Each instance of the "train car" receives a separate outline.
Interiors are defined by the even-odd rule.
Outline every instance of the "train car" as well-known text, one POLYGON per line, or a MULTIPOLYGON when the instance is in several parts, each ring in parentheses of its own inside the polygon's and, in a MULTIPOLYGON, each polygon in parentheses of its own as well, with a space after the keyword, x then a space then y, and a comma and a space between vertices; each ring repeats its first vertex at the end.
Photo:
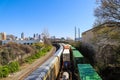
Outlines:
POLYGON ((51 57, 50 59, 37 69, 24 80, 55 80, 57 77, 57 73, 59 72, 58 69, 58 64, 59 66, 57 57, 51 57), (57 65, 57 66, 56 67, 56 65, 57 65))
POLYGON ((60 49, 54 54, 55 55, 53 56, 58 58, 58 65, 59 63, 58 69, 60 70, 62 66, 62 57, 63 47, 61 43, 60 45, 60 49))
POLYGON ((78 67, 77 66, 77 64, 79 64, 80 62, 80 64, 84 62, 84 58, 82 54, 77 50, 72 50, 73 62, 74 68, 78 67))
POLYGON ((70 46, 72 46, 68 44, 63 44, 64 48, 65 49, 70 49, 70 46))
MULTIPOLYGON (((76 48, 72 46, 70 48, 70 59, 72 63, 73 61, 73 50, 76 50, 76 48)), ((73 63, 70 64, 73 65, 73 63)))
POLYGON ((102 80, 102 79, 97 73, 94 69, 90 64, 79 64, 77 65, 78 69, 79 80, 102 80))
POLYGON ((70 46, 71 50, 76 50, 76 48, 72 46, 71 47, 70 46))
POLYGON ((69 68, 70 64, 70 50, 68 49, 64 49, 62 56, 63 56, 63 65, 65 69, 69 68))
POLYGON ((60 49, 54 54, 56 55, 54 55, 43 64, 37 69, 30 74, 27 78, 24 79, 26 80, 56 80, 57 77, 59 73, 60 67, 60 55, 62 54, 63 48, 64 47, 60 47, 60 49))

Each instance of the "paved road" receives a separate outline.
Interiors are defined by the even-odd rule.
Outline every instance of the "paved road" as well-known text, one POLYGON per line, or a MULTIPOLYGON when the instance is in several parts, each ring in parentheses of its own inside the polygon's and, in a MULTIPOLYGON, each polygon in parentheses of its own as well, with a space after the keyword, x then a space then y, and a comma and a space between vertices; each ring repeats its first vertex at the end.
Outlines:
POLYGON ((11 76, 3 79, 1 80, 25 80, 23 79, 27 76, 37 68, 41 65, 55 53, 56 49, 57 48, 53 47, 50 52, 49 52, 44 56, 39 59, 36 60, 36 61, 31 64, 26 66, 25 68, 11 76))

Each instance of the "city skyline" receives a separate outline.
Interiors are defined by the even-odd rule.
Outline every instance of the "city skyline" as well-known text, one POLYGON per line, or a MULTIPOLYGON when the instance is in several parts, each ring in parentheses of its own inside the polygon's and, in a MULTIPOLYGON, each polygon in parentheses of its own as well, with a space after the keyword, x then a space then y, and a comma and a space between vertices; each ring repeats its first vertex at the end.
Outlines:
POLYGON ((80 0, 49 0, 51 1, 45 0, 1 0, 0 3, 0 32, 6 32, 6 34, 13 34, 16 36, 20 37, 21 32, 23 32, 25 33, 27 37, 31 36, 35 33, 41 33, 45 30, 43 29, 48 29, 50 36, 63 37, 70 37, 74 39, 74 28, 75 26, 79 28, 81 33, 91 28, 93 24, 95 19, 94 16, 94 10, 96 6, 95 1, 96 0, 80 0))

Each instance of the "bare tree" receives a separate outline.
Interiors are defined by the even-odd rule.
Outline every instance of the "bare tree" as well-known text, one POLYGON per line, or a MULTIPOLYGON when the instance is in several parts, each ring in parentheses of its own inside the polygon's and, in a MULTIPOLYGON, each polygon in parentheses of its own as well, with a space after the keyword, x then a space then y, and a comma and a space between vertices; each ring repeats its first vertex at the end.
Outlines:
POLYGON ((51 45, 51 43, 49 39, 49 34, 48 29, 44 29, 43 34, 42 32, 44 43, 48 45, 51 45))
MULTIPOLYGON (((112 21, 116 22, 120 22, 120 0, 97 0, 97 1, 99 5, 96 9, 95 8, 94 15, 98 18, 96 19, 100 19, 98 20, 102 22, 112 21)), ((97 22, 97 21, 96 20, 96 22, 97 22)))

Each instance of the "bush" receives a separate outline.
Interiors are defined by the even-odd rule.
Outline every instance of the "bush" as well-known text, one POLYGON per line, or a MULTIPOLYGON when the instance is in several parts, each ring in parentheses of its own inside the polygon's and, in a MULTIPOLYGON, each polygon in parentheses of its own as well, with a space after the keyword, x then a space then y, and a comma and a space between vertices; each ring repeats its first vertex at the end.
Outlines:
POLYGON ((112 31, 107 35, 112 39, 120 39, 120 35, 118 31, 112 31))
POLYGON ((0 66, 0 78, 6 77, 10 74, 8 73, 12 73, 15 72, 19 70, 19 63, 17 62, 13 62, 9 63, 9 64, 4 66, 0 66))
POLYGON ((1 78, 6 77, 9 75, 9 70, 7 66, 0 66, 0 76, 1 78))
POLYGON ((112 29, 108 27, 105 27, 100 29, 97 31, 98 32, 96 33, 101 35, 107 33, 112 29))
POLYGON ((26 57, 25 62, 26 62, 30 63, 34 61, 33 60, 31 56, 27 58, 26 57))
POLYGON ((10 73, 11 73, 15 72, 19 70, 19 63, 17 62, 12 62, 8 64, 8 66, 10 73))
POLYGON ((47 52, 51 50, 52 46, 45 46, 45 48, 44 48, 37 53, 32 55, 25 59, 25 62, 31 63, 36 59, 40 58, 42 56, 46 55, 47 52))
POLYGON ((7 77, 9 74, 9 70, 7 66, 3 66, 2 70, 3 74, 3 77, 7 77))

